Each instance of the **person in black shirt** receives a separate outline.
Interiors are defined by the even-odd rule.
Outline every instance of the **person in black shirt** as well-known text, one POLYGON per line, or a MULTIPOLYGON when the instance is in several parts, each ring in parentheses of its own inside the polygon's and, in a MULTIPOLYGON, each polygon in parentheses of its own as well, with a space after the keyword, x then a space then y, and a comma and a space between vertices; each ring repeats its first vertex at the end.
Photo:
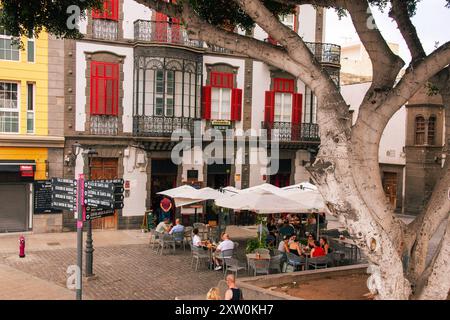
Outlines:
POLYGON ((241 289, 237 288, 235 282, 235 277, 233 274, 229 274, 226 278, 226 282, 228 287, 228 289, 225 293, 225 300, 243 300, 243 295, 241 289))

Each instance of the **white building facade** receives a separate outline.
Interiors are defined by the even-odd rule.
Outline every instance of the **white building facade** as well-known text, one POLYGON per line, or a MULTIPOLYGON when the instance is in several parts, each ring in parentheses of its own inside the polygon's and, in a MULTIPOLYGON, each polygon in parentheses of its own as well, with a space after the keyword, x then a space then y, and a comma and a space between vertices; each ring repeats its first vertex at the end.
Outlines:
MULTIPOLYGON (((157 192, 184 184, 190 184, 199 187, 221 188, 229 185, 244 188, 266 182, 281 186, 308 180, 309 176, 304 167, 313 160, 320 142, 316 120, 316 101, 311 91, 297 78, 262 62, 202 42, 189 40, 182 25, 177 21, 130 0, 105 0, 105 12, 87 12, 87 19, 80 22, 80 30, 85 36, 80 40, 65 41, 66 137, 65 153, 70 155, 72 143, 79 142, 84 150, 94 148, 98 155, 88 161, 80 155, 75 162, 64 166, 65 177, 74 177, 79 173, 89 174, 92 179, 124 178, 126 186, 124 208, 112 216, 95 222, 97 228, 130 228, 139 226, 146 211, 157 208, 160 200, 157 192), (276 132, 280 142, 276 152, 268 151, 253 142, 261 135, 261 129, 266 129, 269 134, 276 132), (267 170, 264 160, 279 153, 279 170, 274 173, 267 170), (209 138, 208 129, 223 133, 224 143, 209 138), (174 140, 173 133, 189 142, 189 147, 179 152, 179 140, 174 140), (212 146, 229 145, 228 152, 221 152, 212 146), (206 163, 207 159, 215 158, 217 163, 206 163), (179 154, 180 162, 175 160, 173 154, 179 154), (226 136, 227 129, 232 135, 226 136)), ((324 10, 306 6, 298 6, 297 13, 282 18, 285 23, 298 32, 335 80, 339 84, 340 47, 324 43, 324 10)), ((257 26, 253 32, 255 38, 271 42, 270 37, 257 26)), ((66 226, 73 225, 68 213, 65 217, 66 226)))

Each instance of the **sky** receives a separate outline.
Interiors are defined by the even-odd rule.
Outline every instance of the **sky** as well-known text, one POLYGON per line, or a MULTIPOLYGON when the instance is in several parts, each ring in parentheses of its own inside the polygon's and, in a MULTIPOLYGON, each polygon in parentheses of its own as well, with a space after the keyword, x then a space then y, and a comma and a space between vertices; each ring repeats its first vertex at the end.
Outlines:
MULTIPOLYGON (((438 41, 441 45, 450 40, 450 9, 444 7, 446 0, 423 0, 419 3, 416 15, 412 19, 426 52, 429 53, 433 51, 435 47, 435 42, 438 41)), ((326 42, 342 45, 349 43, 359 42, 359 38, 349 17, 345 17, 340 20, 333 9, 328 9, 326 15, 326 42)), ((411 58, 407 46, 402 37, 395 22, 388 15, 388 9, 383 13, 376 8, 372 8, 373 15, 377 25, 385 39, 389 42, 400 44, 400 55, 408 64, 411 58)))

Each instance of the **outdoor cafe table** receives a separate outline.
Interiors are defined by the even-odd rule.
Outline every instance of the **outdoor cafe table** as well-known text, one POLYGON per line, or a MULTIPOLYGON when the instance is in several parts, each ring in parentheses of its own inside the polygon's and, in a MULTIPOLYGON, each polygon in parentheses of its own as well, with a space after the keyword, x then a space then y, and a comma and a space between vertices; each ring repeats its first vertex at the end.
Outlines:
POLYGON ((351 253, 351 261, 357 261, 358 257, 359 248, 357 246, 354 240, 345 238, 344 239, 338 238, 332 238, 332 240, 342 244, 350 249, 351 253))
POLYGON ((249 259, 262 260, 270 260, 271 258, 270 254, 260 254, 259 258, 258 258, 256 253, 250 253, 252 254, 247 254, 247 256, 249 259))

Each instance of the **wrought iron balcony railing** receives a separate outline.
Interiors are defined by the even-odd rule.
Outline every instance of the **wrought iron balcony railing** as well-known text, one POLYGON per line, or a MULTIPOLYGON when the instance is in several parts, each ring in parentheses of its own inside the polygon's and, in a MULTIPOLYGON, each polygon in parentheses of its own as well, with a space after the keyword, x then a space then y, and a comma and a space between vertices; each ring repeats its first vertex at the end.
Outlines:
POLYGON ((90 133, 96 135, 117 135, 118 133, 119 119, 117 116, 99 115, 95 115, 90 117, 90 133))
POLYGON ((320 141, 318 124, 310 123, 303 123, 294 125, 290 122, 277 122, 269 123, 262 121, 262 128, 267 130, 268 139, 272 138, 272 130, 277 129, 273 133, 279 140, 283 142, 298 141, 305 141, 318 142, 320 141))
POLYGON ((179 23, 174 23, 162 21, 136 20, 134 23, 134 37, 135 41, 140 41, 162 43, 176 44, 181 45, 200 48, 203 48, 203 42, 194 40, 190 40, 187 35, 187 32, 183 25, 179 23))
POLYGON ((107 40, 117 40, 118 36, 118 22, 113 20, 101 19, 93 19, 92 30, 93 38, 107 40))
POLYGON ((171 117, 153 116, 149 116, 135 115, 133 118, 133 132, 135 136, 164 137, 170 137, 174 131, 181 129, 185 129, 192 134, 194 133, 194 122, 199 119, 183 117, 171 117))
POLYGON ((319 43, 305 42, 306 45, 315 56, 317 60, 321 63, 327 63, 336 65, 340 65, 341 48, 339 45, 327 43, 319 43))

